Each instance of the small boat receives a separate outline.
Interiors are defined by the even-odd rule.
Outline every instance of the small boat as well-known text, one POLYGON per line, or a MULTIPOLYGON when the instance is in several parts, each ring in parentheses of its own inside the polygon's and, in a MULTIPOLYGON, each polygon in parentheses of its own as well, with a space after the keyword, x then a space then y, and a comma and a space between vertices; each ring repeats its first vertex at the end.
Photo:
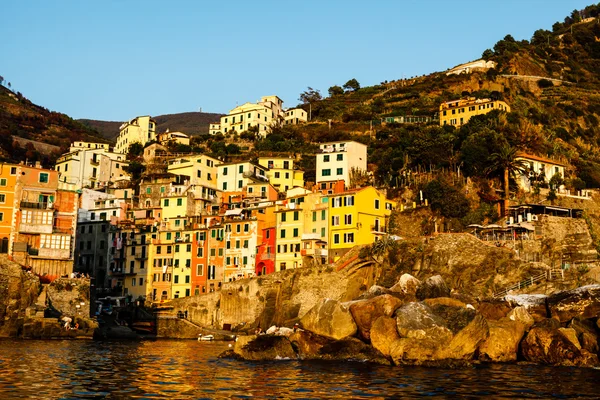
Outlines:
POLYGON ((198 341, 212 341, 214 340, 214 336, 212 335, 200 335, 198 339, 198 341))

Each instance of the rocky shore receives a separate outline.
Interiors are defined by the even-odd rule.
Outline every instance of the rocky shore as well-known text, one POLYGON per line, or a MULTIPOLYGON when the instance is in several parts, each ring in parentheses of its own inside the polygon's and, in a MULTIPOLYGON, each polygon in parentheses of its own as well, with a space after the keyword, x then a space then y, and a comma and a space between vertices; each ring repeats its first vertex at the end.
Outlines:
POLYGON ((481 362, 508 362, 521 361, 550 365, 598 367, 600 323, 600 285, 592 285, 551 295, 529 295, 507 296, 499 301, 493 299, 478 301, 466 295, 452 293, 440 276, 434 276, 422 282, 405 273, 394 286, 387 288, 375 286, 356 300, 345 302, 325 298, 302 316, 297 330, 281 329, 274 334, 240 337, 233 348, 221 356, 246 360, 264 360, 287 359, 357 360, 389 365, 455 366, 481 362))

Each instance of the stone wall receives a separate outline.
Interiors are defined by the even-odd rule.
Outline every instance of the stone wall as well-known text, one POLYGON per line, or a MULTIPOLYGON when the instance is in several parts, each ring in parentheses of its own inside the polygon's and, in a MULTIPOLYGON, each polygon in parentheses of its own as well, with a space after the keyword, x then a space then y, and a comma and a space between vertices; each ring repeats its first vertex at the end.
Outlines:
POLYGON ((34 304, 37 299, 40 288, 39 279, 34 275, 24 272, 19 264, 10 261, 6 255, 0 255, 0 337, 15 337, 20 335, 25 317, 27 308, 34 304))
POLYGON ((57 310, 63 314, 72 317, 89 317, 90 313, 90 288, 89 279, 73 279, 61 278, 53 281, 47 288, 47 294, 49 303, 57 310))

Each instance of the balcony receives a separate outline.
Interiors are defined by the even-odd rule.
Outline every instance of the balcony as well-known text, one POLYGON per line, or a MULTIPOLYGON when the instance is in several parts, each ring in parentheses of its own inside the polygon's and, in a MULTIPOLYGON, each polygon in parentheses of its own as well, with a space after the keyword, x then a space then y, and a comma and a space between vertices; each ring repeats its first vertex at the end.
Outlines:
POLYGON ((53 209, 54 202, 33 202, 21 201, 20 204, 20 208, 23 209, 39 209, 48 210, 53 209))
POLYGON ((32 224, 21 223, 19 226, 19 233, 42 234, 53 234, 53 228, 52 223, 47 224, 43 224, 31 223, 32 224))
POLYGON ((243 172, 243 177, 264 182, 268 182, 268 178, 267 178, 264 176, 258 175, 253 172, 249 171, 245 171, 247 172, 243 172))
POLYGON ((136 253, 134 257, 137 260, 147 260, 148 258, 148 256, 146 252, 138 252, 140 253, 136 253))
POLYGON ((302 256, 308 256, 323 257, 327 257, 328 253, 328 249, 301 249, 301 252, 300 252, 302 256))
POLYGON ((382 234, 382 235, 387 233, 386 228, 386 226, 382 225, 372 225, 371 228, 371 232, 375 234, 382 234))
POLYGON ((346 147, 332 147, 331 146, 327 147, 318 149, 317 153, 322 154, 332 153, 345 152, 347 151, 346 147))
POLYGON ((99 159, 100 158, 94 157, 90 160, 90 164, 92 165, 96 165, 95 166, 99 165, 99 159))

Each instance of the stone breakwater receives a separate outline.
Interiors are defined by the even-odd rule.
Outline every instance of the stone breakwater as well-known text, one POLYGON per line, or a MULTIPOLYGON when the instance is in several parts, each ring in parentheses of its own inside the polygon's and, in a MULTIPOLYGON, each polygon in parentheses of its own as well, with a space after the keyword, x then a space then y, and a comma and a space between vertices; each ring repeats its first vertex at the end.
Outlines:
POLYGON ((504 300, 476 301, 465 296, 452 294, 440 276, 434 276, 422 282, 405 273, 392 288, 374 287, 357 300, 345 302, 325 298, 315 305, 301 318, 297 329, 279 329, 275 334, 240 337, 233 348, 221 356, 249 360, 298 359, 358 360, 390 365, 456 366, 479 362, 501 362, 522 361, 552 365, 598 367, 600 323, 600 285, 592 285, 548 296, 540 295, 507 296, 504 300))

